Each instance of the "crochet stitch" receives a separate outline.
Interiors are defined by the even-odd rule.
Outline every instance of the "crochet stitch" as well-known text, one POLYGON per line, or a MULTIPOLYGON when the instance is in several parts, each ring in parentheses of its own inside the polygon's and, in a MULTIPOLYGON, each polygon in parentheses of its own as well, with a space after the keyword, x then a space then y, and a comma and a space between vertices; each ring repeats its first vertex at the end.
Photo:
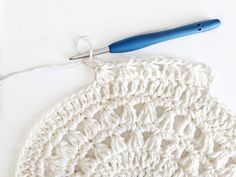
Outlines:
POLYGON ((138 176, 173 177, 231 177, 236 176, 236 133, 235 116, 214 98, 209 93, 209 87, 212 80, 212 75, 209 68, 202 64, 194 64, 186 61, 160 58, 144 60, 138 58, 126 61, 104 62, 97 60, 83 61, 95 71, 95 79, 93 83, 64 100, 45 116, 32 132, 24 147, 17 165, 16 177, 56 177, 69 176, 78 177, 83 176, 104 177, 117 176, 132 177, 138 176))

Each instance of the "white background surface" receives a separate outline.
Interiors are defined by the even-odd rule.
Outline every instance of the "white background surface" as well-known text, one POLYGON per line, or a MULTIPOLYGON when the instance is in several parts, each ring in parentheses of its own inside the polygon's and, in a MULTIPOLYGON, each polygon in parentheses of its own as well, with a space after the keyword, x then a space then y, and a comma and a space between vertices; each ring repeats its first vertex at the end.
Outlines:
MULTIPOLYGON (((88 35, 93 38, 96 47, 102 47, 111 42, 121 38, 140 33, 174 27, 205 19, 218 18, 222 21, 221 27, 213 31, 166 42, 138 51, 126 54, 130 56, 137 55, 151 55, 183 58, 197 62, 202 62, 212 67, 215 77, 211 91, 213 95, 217 97, 231 109, 236 111, 236 85, 235 81, 236 73, 236 34, 236 13, 234 0, 221 1, 217 0, 180 0, 176 1, 170 0, 121 0, 117 1, 107 0, 83 0, 0 0, 0 75, 4 75, 16 71, 39 65, 62 63, 68 62, 67 58, 76 52, 75 47, 76 39, 81 35, 88 35)), ((48 109, 81 86, 89 83, 93 77, 92 73, 83 66, 77 66, 70 68, 65 68, 54 70, 44 70, 23 74, 7 80, 1 85, 0 110, 0 177, 13 176, 19 151, 31 127, 40 117, 48 109)))

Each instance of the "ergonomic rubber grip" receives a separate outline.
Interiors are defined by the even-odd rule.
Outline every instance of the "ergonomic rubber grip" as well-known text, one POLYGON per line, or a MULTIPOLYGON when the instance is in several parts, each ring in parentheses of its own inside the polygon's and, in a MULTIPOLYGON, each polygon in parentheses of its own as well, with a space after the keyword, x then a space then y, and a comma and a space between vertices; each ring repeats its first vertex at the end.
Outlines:
POLYGON ((204 32, 216 28, 220 25, 220 20, 216 19, 211 20, 202 21, 180 27, 164 31, 146 34, 130 37, 113 43, 108 46, 109 48, 109 52, 112 53, 120 53, 127 52, 143 48, 154 44, 172 39, 181 37, 193 34, 204 32))

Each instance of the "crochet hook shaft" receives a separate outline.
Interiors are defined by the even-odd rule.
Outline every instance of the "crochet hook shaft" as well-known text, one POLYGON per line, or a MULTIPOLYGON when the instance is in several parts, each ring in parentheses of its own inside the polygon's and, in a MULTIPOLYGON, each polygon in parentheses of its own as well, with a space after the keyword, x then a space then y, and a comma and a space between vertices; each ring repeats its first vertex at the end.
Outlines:
MULTIPOLYGON (((139 35, 131 37, 115 42, 111 44, 107 47, 99 49, 93 51, 93 55, 97 55, 105 53, 120 53, 132 51, 140 49, 151 45, 165 41, 172 39, 203 32, 211 30, 217 28, 220 24, 220 20, 218 19, 214 19, 210 20, 202 21, 187 25, 171 29, 164 31, 157 32, 146 34, 139 35)), ((70 60, 74 60, 88 57, 90 56, 90 52, 85 52, 87 53, 82 53, 74 56, 70 58, 70 60)))

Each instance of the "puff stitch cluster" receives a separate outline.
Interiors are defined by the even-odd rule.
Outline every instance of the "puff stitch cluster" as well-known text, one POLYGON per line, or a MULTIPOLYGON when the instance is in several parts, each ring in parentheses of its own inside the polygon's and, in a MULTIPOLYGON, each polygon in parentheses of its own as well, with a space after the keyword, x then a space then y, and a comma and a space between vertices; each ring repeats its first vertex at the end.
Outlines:
POLYGON ((201 64, 194 64, 186 61, 161 58, 145 60, 137 58, 126 61, 106 62, 96 60, 84 62, 95 71, 95 78, 94 82, 66 99, 47 114, 35 127, 23 148, 17 167, 16 177, 103 177, 150 177, 231 177, 236 176, 236 120, 234 115, 209 94, 209 86, 212 80, 212 76, 209 68, 201 64))

